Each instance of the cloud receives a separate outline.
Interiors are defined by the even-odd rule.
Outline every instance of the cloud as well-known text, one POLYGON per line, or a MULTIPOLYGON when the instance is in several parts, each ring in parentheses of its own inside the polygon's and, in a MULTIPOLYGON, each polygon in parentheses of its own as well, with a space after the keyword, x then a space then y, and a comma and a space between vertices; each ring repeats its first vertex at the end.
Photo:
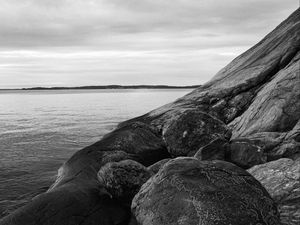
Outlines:
POLYGON ((74 85, 80 84, 101 83, 151 83, 194 84, 206 81, 238 54, 253 45, 298 7, 298 0, 250 0, 246 1, 234 0, 219 1, 215 0, 43 0, 0 0, 0 83, 4 86, 17 84, 22 86, 25 78, 26 83, 39 80, 43 83, 48 82, 74 85), (5 73, 10 74, 13 78, 3 77, 5 73), (73 79, 69 78, 66 73, 72 74, 73 79), (86 78, 82 79, 80 74, 85 74, 86 78), (30 74, 36 74, 34 78, 30 74))

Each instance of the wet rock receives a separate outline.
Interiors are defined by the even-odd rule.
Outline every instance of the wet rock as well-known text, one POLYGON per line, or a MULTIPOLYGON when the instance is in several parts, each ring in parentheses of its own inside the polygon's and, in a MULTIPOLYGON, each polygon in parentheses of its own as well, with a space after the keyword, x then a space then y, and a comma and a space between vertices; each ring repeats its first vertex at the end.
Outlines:
POLYGON ((99 170, 98 175, 98 179, 100 183, 104 185, 105 189, 110 193, 112 197, 120 200, 124 202, 128 202, 130 203, 135 194, 139 191, 140 187, 150 178, 150 172, 141 164, 135 161, 131 160, 123 160, 125 161, 107 163, 99 170))
POLYGON ((202 147, 208 144, 213 140, 217 138, 229 139, 231 135, 230 131, 224 123, 218 119, 206 113, 200 111, 194 110, 183 112, 179 118, 172 122, 163 135, 168 148, 169 153, 173 156, 182 156, 193 155, 202 147))
POLYGON ((264 164, 255 166, 248 170, 266 189, 270 194, 273 199, 277 202, 281 220, 283 224, 292 225, 296 225, 300 224, 300 159, 295 160, 283 158, 276 161, 274 161, 264 164))
POLYGON ((132 202, 132 211, 140 225, 172 225, 176 224, 185 225, 195 225, 200 223, 209 225, 222 224, 247 225, 254 224, 279 224, 279 218, 276 206, 266 190, 248 173, 242 169, 230 163, 222 161, 200 161, 193 157, 184 157, 171 160, 154 176, 149 179, 142 187, 132 202))
POLYGON ((208 144, 200 148, 194 156, 196 158, 199 160, 225 160, 226 151, 228 143, 228 141, 224 139, 220 138, 218 138, 212 141, 208 144))
POLYGON ((264 163, 267 161, 267 157, 264 153, 263 149, 259 146, 254 144, 251 140, 247 139, 235 139, 237 140, 232 140, 228 146, 228 158, 227 160, 241 167, 246 169, 252 167, 252 166, 264 163))
POLYGON ((152 175, 157 173, 170 159, 171 161, 171 158, 167 158, 169 159, 164 159, 159 161, 156 163, 152 165, 147 168, 148 170, 152 175))

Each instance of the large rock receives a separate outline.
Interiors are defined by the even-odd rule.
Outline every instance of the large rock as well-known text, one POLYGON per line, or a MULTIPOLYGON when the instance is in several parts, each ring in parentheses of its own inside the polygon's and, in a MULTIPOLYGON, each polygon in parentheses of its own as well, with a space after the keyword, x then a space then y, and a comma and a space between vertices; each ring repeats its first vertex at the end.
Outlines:
POLYGON ((261 224, 268 225, 280 224, 279 217, 275 204, 265 189, 248 173, 242 169, 230 163, 222 161, 200 161, 195 158, 189 157, 171 160, 154 176, 147 181, 135 197, 132 204, 132 211, 140 225, 193 225, 199 224, 214 225, 229 224, 240 225, 261 224))
POLYGON ((171 125, 167 128, 163 135, 168 148, 169 152, 172 156, 191 156, 195 154, 200 148, 208 144, 213 140, 217 138, 230 139, 231 133, 227 126, 220 120, 206 113, 200 111, 194 110, 183 112, 183 114, 180 117, 173 121, 172 121, 171 125))
POLYGON ((248 139, 235 139, 237 140, 232 140, 228 146, 228 160, 233 163, 243 168, 247 169, 255 165, 264 163, 268 160, 263 150, 260 146, 256 145, 248 139))
POLYGON ((125 161, 107 163, 99 170, 98 175, 98 179, 100 183, 104 185, 105 189, 110 193, 112 197, 120 200, 126 203, 130 203, 135 194, 139 191, 140 187, 150 178, 150 173, 147 168, 139 163, 132 160, 123 160, 125 161))
POLYGON ((283 158, 276 161, 274 161, 261 165, 256 166, 248 170, 258 181, 260 181, 270 194, 273 199, 278 203, 281 220, 283 224, 292 225, 300 225, 300 159, 295 160, 283 158))

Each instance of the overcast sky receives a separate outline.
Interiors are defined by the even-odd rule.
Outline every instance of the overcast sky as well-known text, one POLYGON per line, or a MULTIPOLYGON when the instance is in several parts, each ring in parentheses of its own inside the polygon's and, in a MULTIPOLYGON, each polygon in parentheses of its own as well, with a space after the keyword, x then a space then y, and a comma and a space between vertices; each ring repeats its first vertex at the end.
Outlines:
POLYGON ((298 7, 299 0, 119 0, 0 0, 0 88, 13 88, 39 86, 78 86, 82 85, 131 84, 153 84, 186 85, 200 84, 208 80, 219 70, 244 51, 256 43, 288 16, 298 7))

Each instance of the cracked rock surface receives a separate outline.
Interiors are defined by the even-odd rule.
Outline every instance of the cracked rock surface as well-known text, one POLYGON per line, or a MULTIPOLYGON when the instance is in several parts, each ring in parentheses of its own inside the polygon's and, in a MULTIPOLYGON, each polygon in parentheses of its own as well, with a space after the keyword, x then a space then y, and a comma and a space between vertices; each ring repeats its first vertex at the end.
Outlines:
POLYGON ((258 181, 260 181, 270 194, 271 196, 278 204, 282 223, 285 224, 298 225, 300 220, 300 157, 296 160, 284 158, 274 161, 262 165, 258 165, 248 170, 258 181))

